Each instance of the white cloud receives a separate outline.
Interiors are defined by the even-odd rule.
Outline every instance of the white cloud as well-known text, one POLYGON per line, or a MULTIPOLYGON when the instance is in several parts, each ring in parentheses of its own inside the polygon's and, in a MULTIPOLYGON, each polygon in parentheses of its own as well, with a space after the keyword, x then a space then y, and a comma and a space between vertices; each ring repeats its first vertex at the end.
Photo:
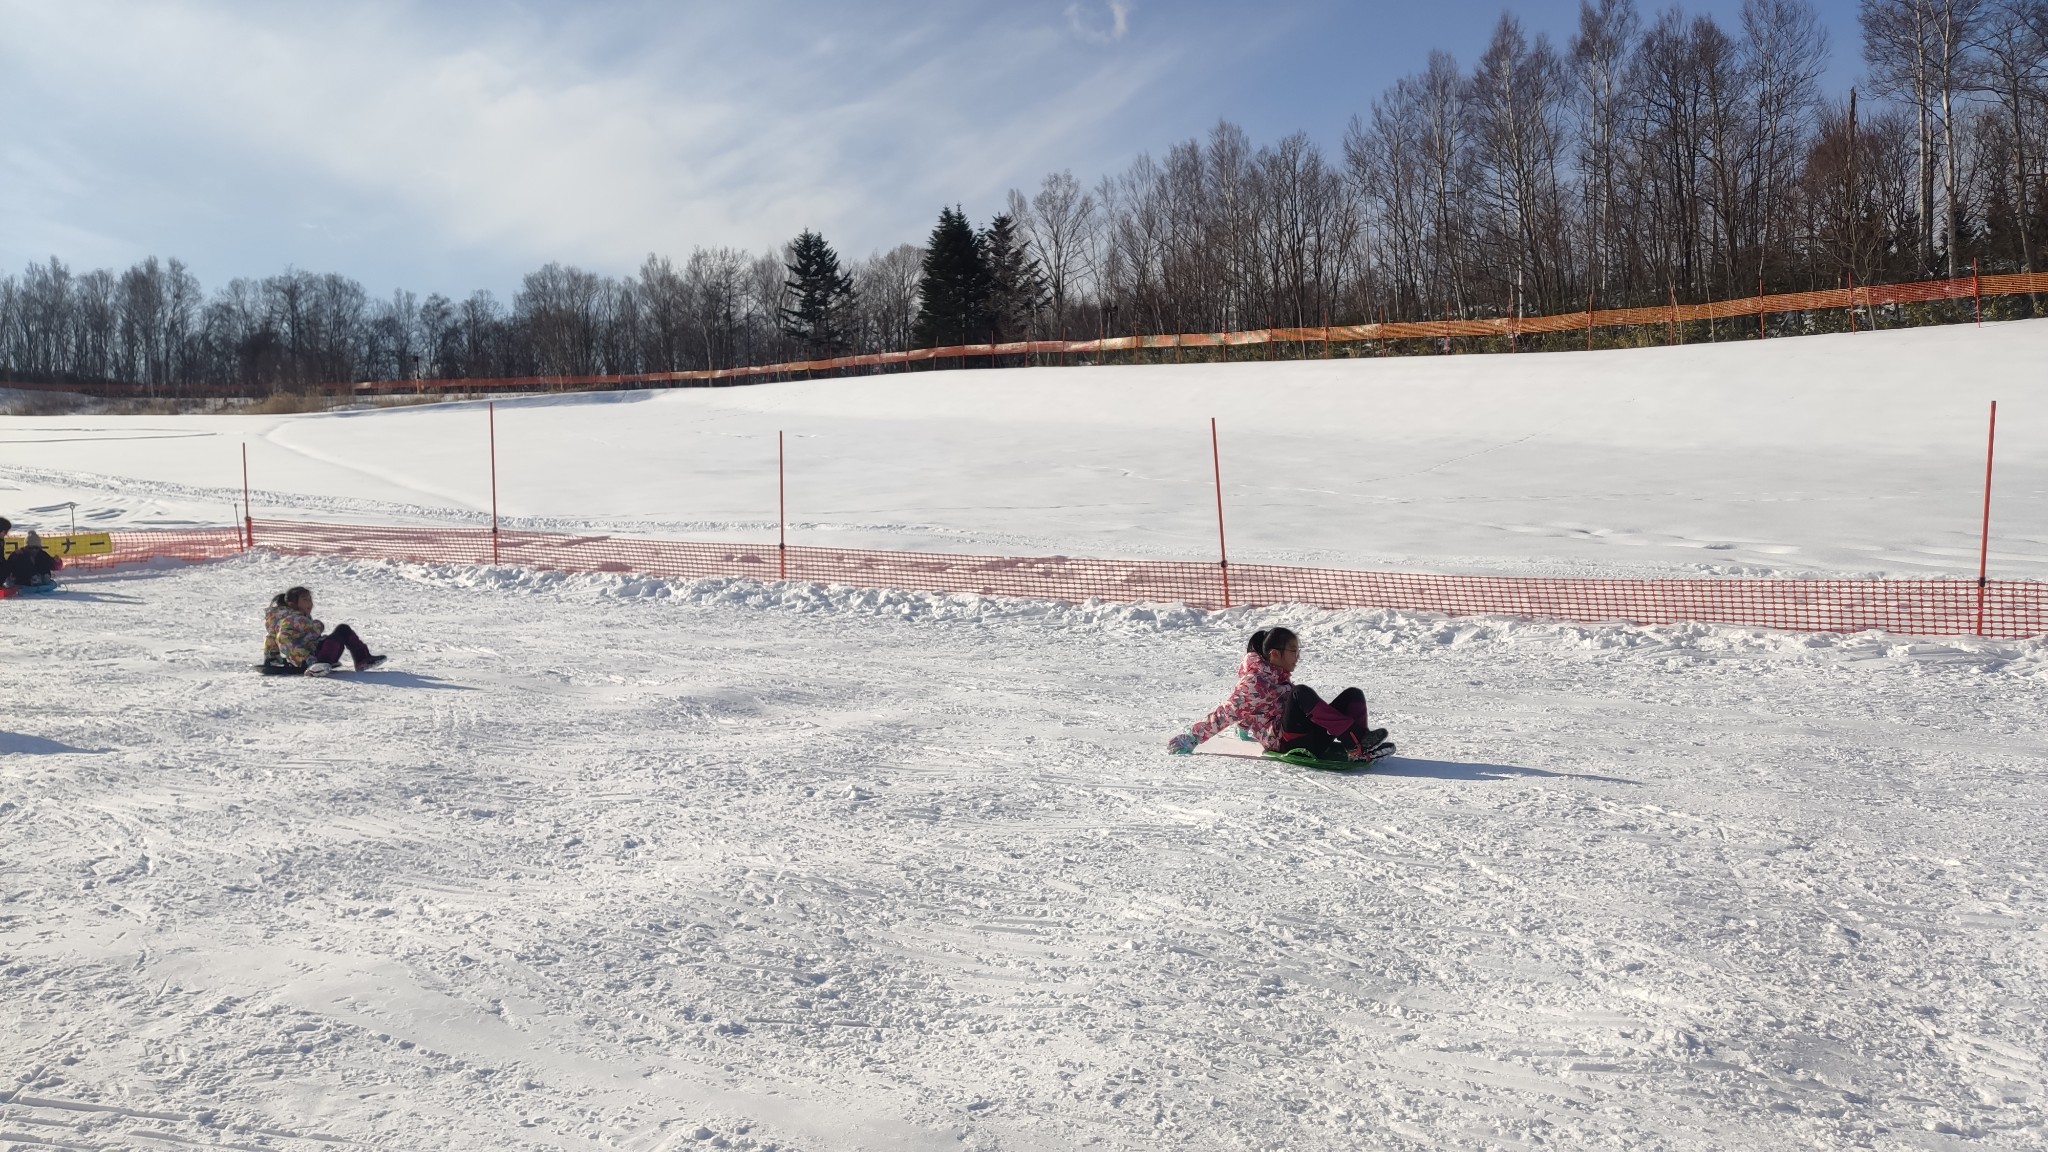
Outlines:
MULTIPOLYGON (((962 199, 992 208, 1004 188, 1129 147, 1106 139, 1106 125, 1163 70, 1168 52, 1080 51, 1052 6, 996 18, 900 1, 846 10, 821 4, 529 8, 368 3, 302 8, 194 0, 138 5, 97 0, 0 0, 0 103, 34 112, 0 122, 0 258, 13 265, 53 249, 77 263, 119 263, 149 252, 186 254, 209 280, 273 271, 288 262, 449 292, 492 280, 467 268, 527 268, 551 258, 622 270, 650 251, 682 254, 695 244, 764 248, 813 225, 851 254, 921 236, 939 205, 962 199)), ((1110 5, 1111 30, 1127 27, 1123 5, 1110 5)))
POLYGON ((1109 43, 1123 40, 1128 32, 1130 5, 1122 0, 1108 0, 1098 11, 1095 7, 1072 3, 1065 11, 1071 29, 1085 39, 1101 43, 1109 43))

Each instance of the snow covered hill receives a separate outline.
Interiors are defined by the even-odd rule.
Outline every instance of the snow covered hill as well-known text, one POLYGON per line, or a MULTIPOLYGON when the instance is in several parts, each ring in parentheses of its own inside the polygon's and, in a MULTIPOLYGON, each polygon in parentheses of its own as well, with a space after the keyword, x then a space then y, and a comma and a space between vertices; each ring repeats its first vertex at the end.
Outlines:
MULTIPOLYGON (((786 431, 793 542, 992 553, 1211 558, 1216 544, 1207 417, 1219 417, 1231 554, 1240 560, 1503 573, 1975 574, 1987 400, 2003 401, 1992 567, 2007 578, 2048 577, 2048 321, 1615 352, 934 373, 720 389, 537 398, 498 405, 499 500, 509 523, 668 536, 774 538, 776 431, 786 431)), ((98 526, 231 523, 241 494, 240 446, 248 444, 259 514, 472 523, 490 509, 488 442, 481 404, 308 416, 0 419, 0 510, 49 525, 63 514, 21 512, 78 500, 82 520, 98 526)))
MULTIPOLYGON (((181 1147, 541 1149, 1590 1148, 2035 1148, 2048 1141, 2048 642, 1950 642, 1277 609, 1203 613, 1171 605, 1069 605, 863 590, 282 558, 256 553, 216 564, 119 569, 0 609, 0 1149, 181 1147), (1220 699, 1248 632, 1278 622, 1302 631, 1304 683, 1361 686, 1406 753, 1365 775, 1331 775, 1250 758, 1234 738, 1176 759, 1161 744, 1220 699), (316 680, 256 676, 262 603, 295 582, 395 658, 384 672, 316 680)), ((2006 575, 2045 575, 2041 325, 2004 326, 1618 355, 983 373, 521 403, 498 409, 505 505, 522 518, 675 535, 772 531, 774 430, 789 429, 798 539, 964 549, 1203 556, 1209 528, 1206 415, 1221 416, 1235 556, 1494 571, 1962 571, 1972 561, 1983 404, 2002 374, 2000 544, 2006 575)), ((481 409, 457 406, 316 417, 0 420, 0 511, 50 528, 64 499, 97 525, 227 522, 245 435, 267 507, 336 518, 443 520, 486 505, 481 409)))

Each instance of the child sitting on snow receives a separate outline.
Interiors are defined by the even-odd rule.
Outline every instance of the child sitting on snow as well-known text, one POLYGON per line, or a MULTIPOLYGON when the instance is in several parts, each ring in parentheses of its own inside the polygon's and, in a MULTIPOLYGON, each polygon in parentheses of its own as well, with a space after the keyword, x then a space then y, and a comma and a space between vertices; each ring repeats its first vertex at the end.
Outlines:
POLYGON ((299 673, 318 676, 331 672, 345 649, 350 655, 358 672, 385 664, 386 656, 371 654, 367 646, 348 624, 338 625, 333 632, 324 634, 322 622, 312 618, 313 595, 306 587, 298 586, 277 595, 265 615, 265 673, 299 673))
POLYGON ((32 529, 25 533, 24 544, 7 558, 5 571, 0 573, 0 583, 10 583, 15 587, 24 589, 49 586, 54 583, 54 573, 62 567, 62 561, 48 552, 43 546, 39 534, 32 529))
POLYGON ((1300 749, 1321 760, 1360 760, 1386 740, 1387 730, 1370 728, 1363 691, 1353 686, 1326 704, 1309 686, 1292 684, 1291 675, 1300 658, 1297 634, 1284 627, 1254 633, 1239 668, 1237 684, 1225 702, 1188 730, 1174 736, 1168 743, 1168 752, 1186 755, 1222 729, 1235 724, 1269 751, 1282 752, 1300 749))

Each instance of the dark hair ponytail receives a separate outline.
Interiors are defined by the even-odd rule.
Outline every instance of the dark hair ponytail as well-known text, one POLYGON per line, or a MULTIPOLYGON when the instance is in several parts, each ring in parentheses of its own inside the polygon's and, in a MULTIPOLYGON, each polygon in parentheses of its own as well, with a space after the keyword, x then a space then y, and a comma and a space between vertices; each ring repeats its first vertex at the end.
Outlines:
POLYGON ((273 600, 273 607, 291 607, 302 597, 310 594, 308 589, 302 586, 296 586, 276 595, 273 600))
POLYGON ((1299 642, 1296 634, 1290 629, 1283 627, 1277 627, 1269 630, 1261 630, 1253 634, 1248 643, 1247 652, 1264 658, 1266 653, 1274 649, 1284 649, 1299 642))

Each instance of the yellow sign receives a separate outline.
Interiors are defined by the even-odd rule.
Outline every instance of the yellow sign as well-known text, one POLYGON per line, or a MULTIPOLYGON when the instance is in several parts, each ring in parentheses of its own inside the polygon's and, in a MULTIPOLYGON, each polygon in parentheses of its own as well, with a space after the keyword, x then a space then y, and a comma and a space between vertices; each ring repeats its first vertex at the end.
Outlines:
MULTIPOLYGON (((67 557, 112 554, 111 536, 104 532, 56 536, 45 535, 41 539, 42 546, 53 556, 61 558, 67 557)), ((9 535, 0 542, 0 558, 9 557, 25 543, 25 536, 9 535)))

